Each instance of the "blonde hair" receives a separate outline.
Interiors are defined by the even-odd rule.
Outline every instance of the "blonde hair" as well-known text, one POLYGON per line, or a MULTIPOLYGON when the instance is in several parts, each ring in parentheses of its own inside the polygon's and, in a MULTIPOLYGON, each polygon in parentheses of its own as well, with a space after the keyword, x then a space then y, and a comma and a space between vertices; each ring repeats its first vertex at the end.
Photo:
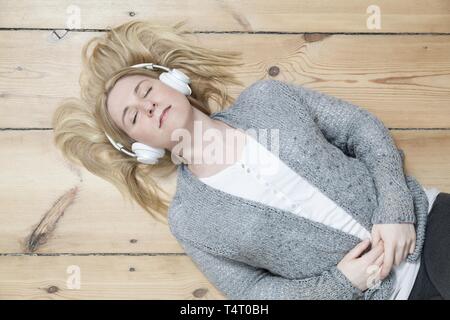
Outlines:
POLYGON ((118 80, 125 76, 139 74, 158 79, 160 72, 146 69, 129 67, 135 64, 147 62, 179 69, 191 78, 192 95, 187 97, 191 105, 208 115, 214 112, 224 109, 226 105, 232 104, 234 100, 227 92, 227 84, 244 85, 226 68, 243 65, 239 60, 240 52, 208 49, 194 44, 194 39, 188 37, 193 32, 183 27, 187 21, 180 21, 172 26, 156 24, 143 20, 133 20, 110 29, 104 36, 91 38, 82 48, 82 70, 79 79, 81 98, 64 98, 53 115, 52 122, 54 133, 54 143, 66 159, 75 164, 84 167, 90 172, 112 183, 126 200, 134 199, 137 203, 159 221, 167 225, 167 211, 170 203, 169 194, 161 185, 159 178, 166 179, 177 170, 168 151, 157 165, 148 165, 137 162, 136 158, 131 157, 115 149, 104 134, 105 131, 116 141, 122 143, 129 151, 134 141, 128 136, 113 122, 106 109, 106 99, 108 94, 118 80), (209 102, 209 98, 216 102, 218 107, 214 109, 209 102), (91 44, 95 44, 89 56, 88 51, 91 44))

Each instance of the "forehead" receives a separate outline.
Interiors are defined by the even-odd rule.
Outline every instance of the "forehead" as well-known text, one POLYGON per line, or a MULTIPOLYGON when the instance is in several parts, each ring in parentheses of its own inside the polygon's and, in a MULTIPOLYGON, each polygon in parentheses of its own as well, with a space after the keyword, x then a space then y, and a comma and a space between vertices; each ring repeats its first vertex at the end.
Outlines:
POLYGON ((147 80, 151 80, 151 78, 141 75, 133 75, 127 76, 122 78, 118 80, 110 91, 108 95, 108 108, 110 108, 116 104, 115 102, 122 100, 125 100, 134 94, 134 90, 136 86, 140 81, 145 79, 147 80))

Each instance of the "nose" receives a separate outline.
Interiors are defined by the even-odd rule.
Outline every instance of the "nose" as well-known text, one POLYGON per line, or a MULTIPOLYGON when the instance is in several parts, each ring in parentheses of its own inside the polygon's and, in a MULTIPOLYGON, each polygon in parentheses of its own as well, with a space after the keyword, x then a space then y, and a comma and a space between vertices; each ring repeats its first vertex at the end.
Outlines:
POLYGON ((149 107, 144 107, 144 109, 148 115, 149 114, 153 117, 155 112, 156 106, 156 105, 157 104, 153 103, 148 106, 149 107))

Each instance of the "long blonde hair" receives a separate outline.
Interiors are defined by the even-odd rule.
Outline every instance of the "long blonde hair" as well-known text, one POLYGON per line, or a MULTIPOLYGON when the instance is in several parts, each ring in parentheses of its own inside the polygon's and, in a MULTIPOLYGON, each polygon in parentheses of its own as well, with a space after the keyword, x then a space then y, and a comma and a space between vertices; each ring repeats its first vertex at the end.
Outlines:
POLYGON ((149 62, 167 67, 180 69, 191 78, 192 95, 187 97, 191 105, 208 115, 221 110, 234 102, 234 98, 228 95, 227 85, 232 84, 243 86, 227 68, 242 65, 240 52, 209 49, 193 44, 195 39, 188 37, 193 32, 184 28, 186 21, 180 21, 172 26, 156 24, 143 20, 133 20, 110 29, 104 36, 91 38, 82 48, 82 70, 79 79, 81 98, 64 98, 53 115, 52 124, 54 132, 54 142, 65 158, 76 165, 83 166, 90 172, 112 183, 126 200, 134 199, 137 203, 159 221, 167 225, 167 211, 170 204, 170 194, 161 186, 161 182, 177 170, 168 151, 156 166, 143 164, 115 149, 107 139, 104 132, 131 151, 132 140, 114 123, 106 110, 106 99, 109 92, 119 79, 127 75, 139 74, 158 79, 160 72, 139 68, 130 68, 135 64, 149 62), (210 98, 218 104, 214 109, 209 102, 210 98), (92 44, 96 44, 89 55, 88 50, 92 44))

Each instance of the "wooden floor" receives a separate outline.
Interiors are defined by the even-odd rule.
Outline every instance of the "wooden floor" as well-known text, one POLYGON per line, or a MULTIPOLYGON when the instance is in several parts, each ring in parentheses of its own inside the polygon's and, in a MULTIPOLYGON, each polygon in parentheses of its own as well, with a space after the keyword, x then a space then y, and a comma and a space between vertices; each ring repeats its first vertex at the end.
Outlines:
MULTIPOLYGON (((79 95, 78 80, 82 45, 90 38, 103 33, 112 26, 134 19, 147 18, 170 24, 175 20, 187 18, 201 44, 207 47, 242 50, 246 68, 233 70, 244 83, 272 78, 304 85, 339 97, 366 108, 380 118, 390 130, 397 144, 406 154, 406 172, 416 177, 422 185, 450 192, 450 1, 378 0, 376 4, 380 11, 381 29, 369 28, 367 21, 376 18, 371 1, 361 0, 285 0, 213 1, 209 0, 107 1, 78 1, 74 12, 73 1, 30 1, 2 0, 0 15, 0 171, 0 299, 221 299, 225 298, 200 272, 178 244, 167 228, 156 222, 137 205, 125 202, 113 186, 82 169, 69 166, 52 145, 51 116, 61 98, 79 95), (65 30, 70 15, 79 12, 81 24, 78 29, 65 30), (81 286, 73 285, 77 275, 81 286)), ((240 94, 238 87, 229 89, 233 96, 240 94)))

